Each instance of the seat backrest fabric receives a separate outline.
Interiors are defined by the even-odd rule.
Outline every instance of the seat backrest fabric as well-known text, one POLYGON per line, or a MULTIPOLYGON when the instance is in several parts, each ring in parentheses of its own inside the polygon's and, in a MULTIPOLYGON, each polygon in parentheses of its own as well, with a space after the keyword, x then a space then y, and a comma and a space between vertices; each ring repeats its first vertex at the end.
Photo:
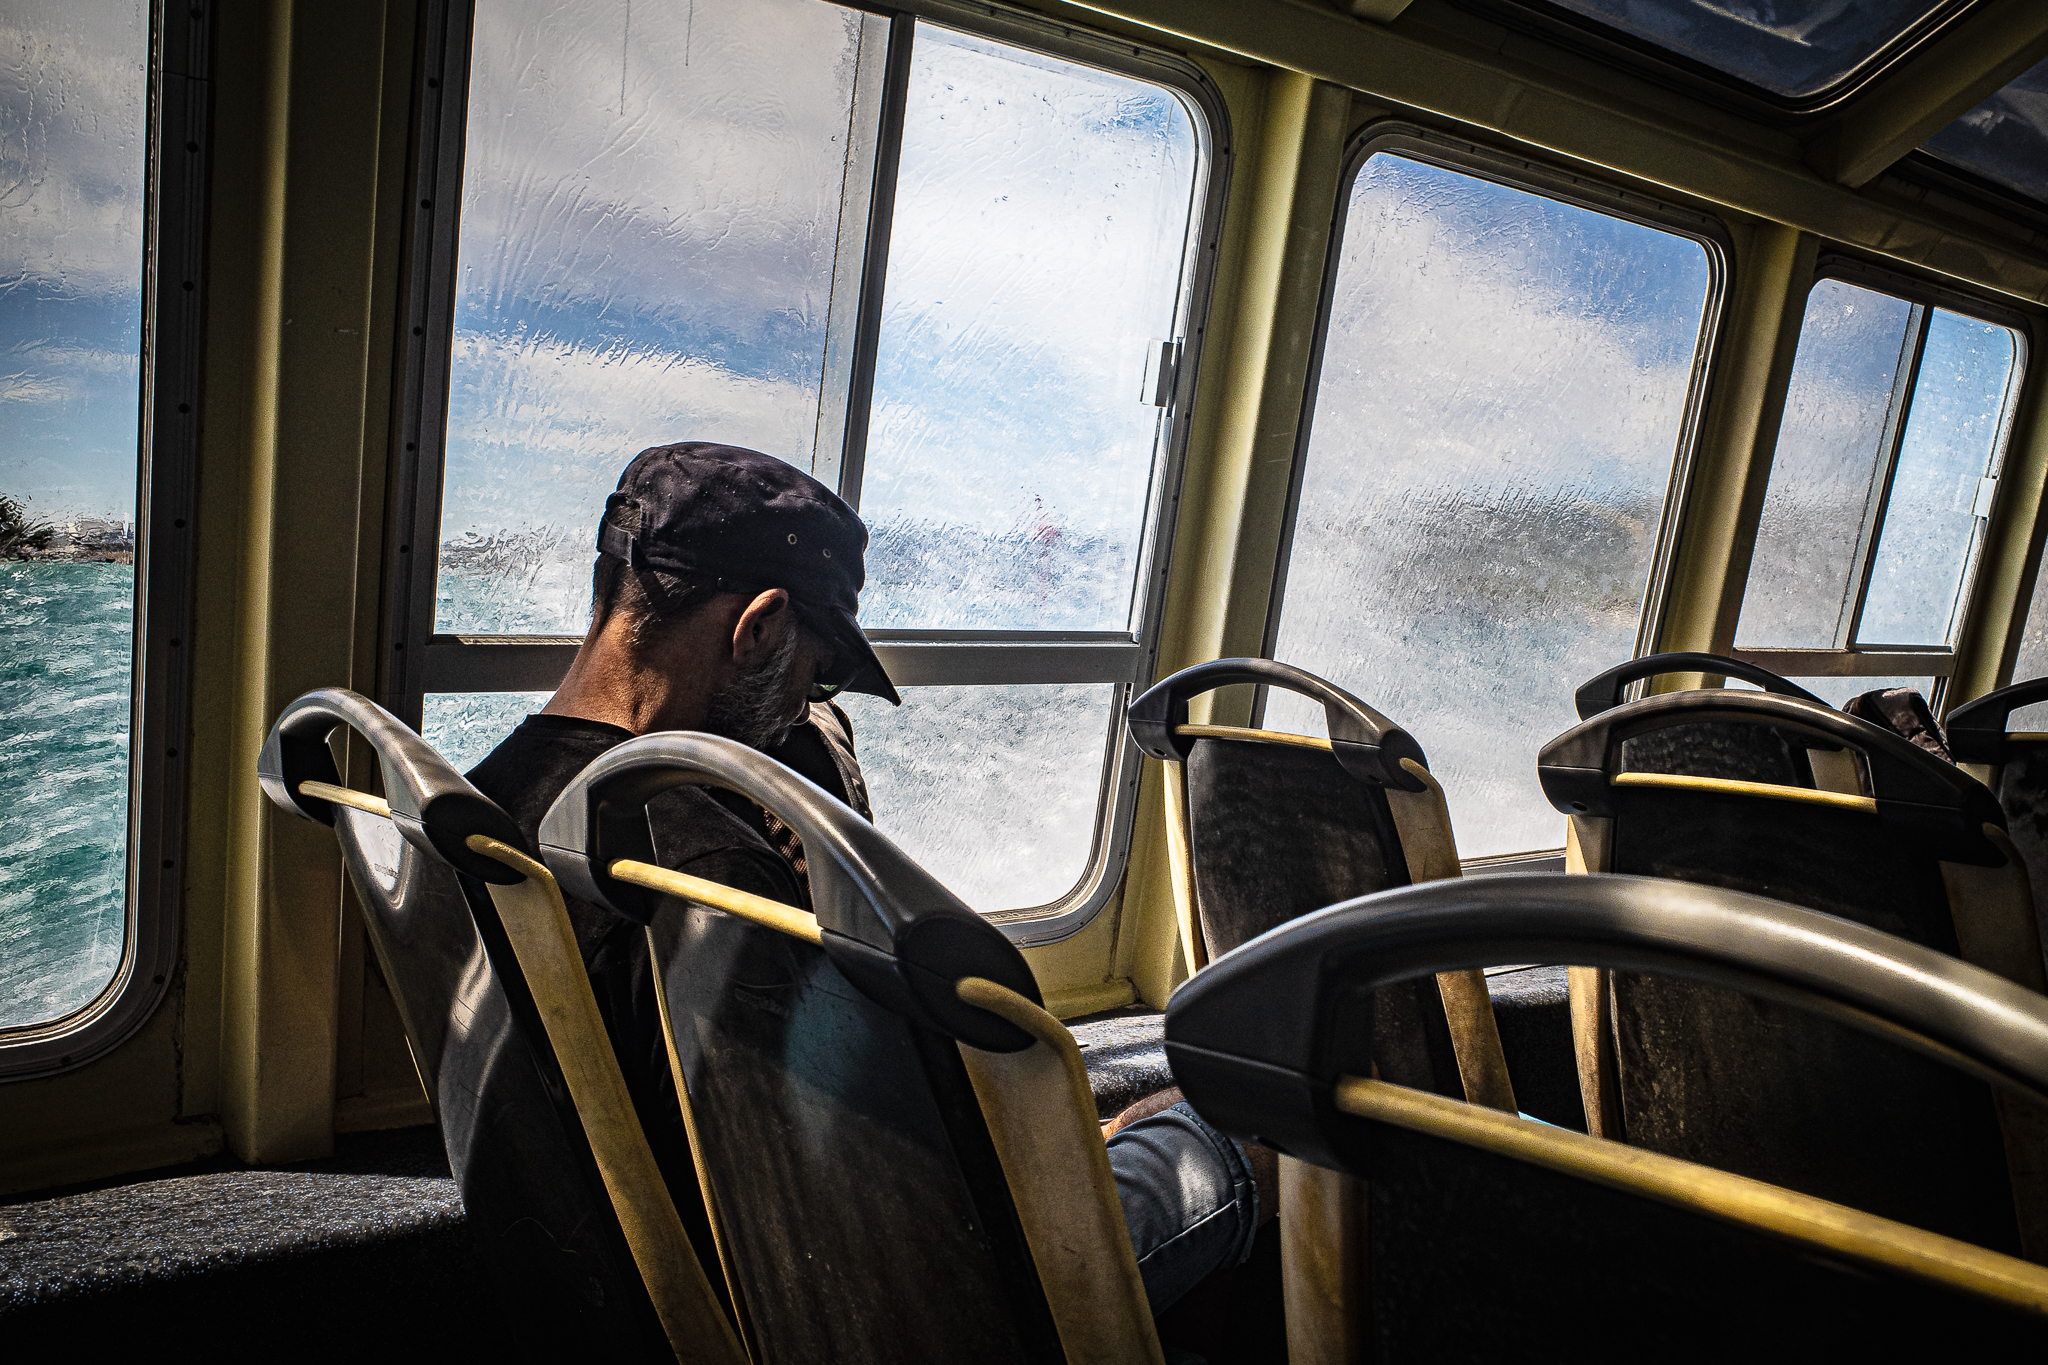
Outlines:
MULTIPOLYGON (((1409 884, 1410 876, 1383 788, 1352 777, 1327 751, 1240 739, 1205 737, 1195 742, 1186 762, 1187 802, 1196 902, 1205 941, 1213 959, 1298 916, 1357 896, 1409 884)), ((1380 992, 1375 1005, 1375 1062, 1382 1075, 1413 1087, 1463 1097, 1443 1001, 1433 980, 1402 983, 1380 992)))
POLYGON ((2012 684, 1958 707, 1947 718, 1947 739, 1957 762, 1983 764, 1990 769, 1989 782, 2008 821, 2008 831, 2027 867, 2034 898, 2037 928, 2048 954, 2048 740, 2038 732, 2008 733, 2013 712, 2048 700, 2048 677, 2012 684))
POLYGON ((851 985, 821 948, 702 907, 671 903, 649 930, 694 1115, 697 1141, 726 1222, 728 1248, 751 1321, 758 1357, 770 1361, 1061 1361, 1060 1345, 998 1160, 954 1039, 888 1010, 851 985))
MULTIPOLYGON (((705 1173, 722 1213, 729 1259, 750 1323, 757 1360, 1059 1362, 1063 1350, 1009 1188, 949 1023, 984 1029, 989 1016, 938 1012, 960 975, 985 976, 1038 999, 1028 965, 1000 933, 957 901, 852 810, 767 757, 705 735, 647 735, 606 753, 560 796, 542 825, 543 852, 559 877, 589 899, 646 922, 705 1173), (783 818, 802 840, 822 946, 675 898, 626 897, 606 871, 646 821, 633 817, 657 791, 707 774, 783 818)), ((1011 1051, 1030 1040, 1006 1024, 976 1044, 1011 1051)))
POLYGON ((1568 1341, 1581 1358, 1706 1362, 1762 1355, 1787 1359, 1943 1359, 1967 1339, 1972 1354, 2037 1352, 2044 1332, 2040 1320, 1899 1276, 1873 1274, 1756 1231, 1397 1127, 1357 1120, 1346 1156, 1367 1178, 1370 1360, 1501 1360, 1522 1355, 1532 1341, 1568 1341))
MULTIPOLYGON (((411 1052, 435 1112, 464 1204, 465 1221, 509 1316, 535 1344, 585 1348, 595 1344, 632 1356, 668 1354, 667 1341, 625 1240, 530 992, 485 887, 408 841, 390 819, 334 806, 329 813, 364 920, 370 946, 392 994, 411 1052)), ((376 708, 352 694, 308 694, 335 709, 376 708)), ((265 777, 294 790, 301 777, 281 762, 265 777)), ((374 744, 394 744, 402 737, 360 725, 374 744)), ((321 754, 332 719, 314 726, 321 754)))
MULTIPOLYGON (((1835 1022, 1697 983, 1616 972, 1609 978, 1621 1108, 1619 1136, 1636 1145, 1781 1185, 2005 1252, 2020 1251, 2003 1138, 1991 1094, 1982 1083, 1835 1022)), ((1607 791, 1611 873, 1668 878, 1754 894, 1834 915, 1946 954, 1959 951, 1938 849, 1870 807, 1774 799, 1742 791, 1625 785, 1607 791)), ((1868 743, 1888 742, 1890 759, 1954 770, 1895 736, 1847 718, 1868 743)), ((1732 708, 1712 720, 1677 726, 1695 736, 1717 728, 1771 730, 1732 708)), ((1660 729, 1640 733, 1616 744, 1625 771, 1629 747, 1657 739, 1660 729)), ((1608 714, 1616 717, 1664 700, 1655 698, 1608 714)))

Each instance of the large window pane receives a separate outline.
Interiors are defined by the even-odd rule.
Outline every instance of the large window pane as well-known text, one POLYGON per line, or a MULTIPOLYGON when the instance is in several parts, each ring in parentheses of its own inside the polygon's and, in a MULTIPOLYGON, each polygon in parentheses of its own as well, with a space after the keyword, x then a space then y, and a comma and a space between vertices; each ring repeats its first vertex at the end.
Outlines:
POLYGON ((2030 69, 1921 145, 1923 151, 2038 200, 2048 201, 2048 61, 2030 69))
POLYGON ((1938 7, 1940 0, 1553 0, 1562 6, 1783 96, 1805 96, 1824 91, 1856 72, 1938 7))
POLYGON ((547 692, 507 693, 429 694, 425 697, 422 736, 459 771, 465 772, 480 762, 531 713, 539 712, 553 694, 547 692))
POLYGON ((1132 625, 1161 410, 1140 401, 1149 340, 1173 338, 1186 237, 1198 176, 1196 132, 1179 97, 1156 85, 921 24, 914 49, 861 506, 874 534, 864 620, 883 627, 1122 630, 1132 625))
POLYGON ((2015 337, 2009 329, 1935 309, 1929 324, 1858 633, 1859 643, 1942 644, 1951 640, 1960 610, 1960 591, 1982 513, 1988 512, 1988 493, 1979 483, 1995 468, 2016 356, 2015 337))
POLYGON ((1834 648, 1853 574, 1872 482, 1889 428, 1896 381, 1912 336, 1913 306, 1905 300, 1829 278, 1816 283, 1808 298, 1738 629, 1738 644, 1746 647, 1834 648))
POLYGON ((0 6, 0 338, 8 357, 0 385, 0 622, 0 750, 10 771, 10 797, 0 809, 0 1028, 52 1020, 84 1007, 107 985, 122 958, 126 933, 134 548, 149 9, 130 0, 77 0, 61 5, 0 6))
POLYGON ((974 909, 996 911, 1051 903, 1070 891, 1086 870, 1092 845, 1115 688, 1106 685, 925 687, 904 689, 901 709, 864 695, 842 698, 854 726, 857 753, 868 781, 878 826, 974 909))
POLYGON ((437 621, 447 631, 580 634, 588 622, 589 568, 597 518, 627 459, 649 445, 703 439, 755 447, 809 469, 812 460, 862 16, 815 0, 696 0, 690 5, 561 5, 548 0, 494 0, 477 8, 465 163, 437 621))
POLYGON ((1970 568, 1990 506, 2023 356, 2012 329, 1835 279, 1823 279, 1809 297, 1737 632, 1740 647, 1818 649, 1952 645, 1966 598, 1970 568))
MULTIPOLYGON (((1557 845, 1562 829, 1536 783, 1536 750, 1575 721, 1571 695, 1578 682, 1633 654, 1667 486, 1681 437, 1715 271, 1698 241, 1384 152, 1368 158, 1351 188, 1274 655, 1350 689, 1414 733, 1446 789, 1462 852, 1468 857, 1557 845)), ((1275 692, 1267 723, 1319 734, 1320 710, 1275 692)))

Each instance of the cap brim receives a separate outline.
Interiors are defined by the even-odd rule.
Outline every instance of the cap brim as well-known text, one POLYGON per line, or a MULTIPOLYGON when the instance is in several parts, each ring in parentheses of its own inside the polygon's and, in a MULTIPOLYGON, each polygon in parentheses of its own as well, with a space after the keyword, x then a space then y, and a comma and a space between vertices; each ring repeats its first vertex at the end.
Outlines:
POLYGON ((901 698, 869 641, 851 613, 827 612, 827 619, 832 629, 830 638, 835 647, 858 660, 857 670, 842 690, 876 696, 900 706, 901 698))

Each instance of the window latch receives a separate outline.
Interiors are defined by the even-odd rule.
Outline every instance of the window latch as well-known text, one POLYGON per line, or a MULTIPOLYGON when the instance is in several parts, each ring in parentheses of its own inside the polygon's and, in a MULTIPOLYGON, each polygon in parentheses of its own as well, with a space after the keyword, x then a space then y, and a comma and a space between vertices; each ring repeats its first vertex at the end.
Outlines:
POLYGON ((1145 372, 1139 400, 1144 405, 1163 408, 1171 406, 1176 385, 1180 348, 1177 342, 1156 339, 1147 343, 1145 372))
POLYGON ((1953 501, 1954 511, 1966 511, 1976 518, 1988 518, 1996 492, 1998 481, 1997 476, 1979 477, 1965 475, 1961 478, 1953 501))

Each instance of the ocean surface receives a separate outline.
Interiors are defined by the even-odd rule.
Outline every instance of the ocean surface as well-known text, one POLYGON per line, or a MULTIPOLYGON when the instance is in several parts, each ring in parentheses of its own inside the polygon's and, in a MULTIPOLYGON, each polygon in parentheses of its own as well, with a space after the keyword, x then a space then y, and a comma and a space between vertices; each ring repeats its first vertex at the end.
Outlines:
POLYGON ((58 1018, 88 1003, 105 986, 120 963, 124 943, 133 593, 133 567, 121 564, 0 561, 0 750, 7 787, 0 801, 0 1028, 58 1018))

